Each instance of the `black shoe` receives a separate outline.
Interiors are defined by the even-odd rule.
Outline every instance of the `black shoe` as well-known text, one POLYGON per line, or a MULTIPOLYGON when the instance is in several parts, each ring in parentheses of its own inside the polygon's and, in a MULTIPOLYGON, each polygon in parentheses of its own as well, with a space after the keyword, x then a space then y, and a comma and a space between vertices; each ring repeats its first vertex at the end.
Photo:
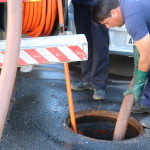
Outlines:
POLYGON ((132 107, 132 113, 150 113, 150 108, 149 108, 145 106, 141 103, 136 103, 138 104, 134 104, 136 105, 132 107))
POLYGON ((71 85, 71 89, 74 90, 78 91, 89 90, 93 90, 92 85, 90 83, 86 82, 81 82, 79 83, 72 83, 71 85))
POLYGON ((93 99, 96 100, 101 100, 106 99, 106 94, 104 90, 102 89, 94 89, 93 99))

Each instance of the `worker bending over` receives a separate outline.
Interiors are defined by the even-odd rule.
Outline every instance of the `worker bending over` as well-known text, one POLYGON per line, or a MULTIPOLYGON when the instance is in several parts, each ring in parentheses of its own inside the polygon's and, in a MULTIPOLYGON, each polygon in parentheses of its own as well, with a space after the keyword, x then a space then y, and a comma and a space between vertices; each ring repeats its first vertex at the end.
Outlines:
MULTIPOLYGON (((137 113, 142 113, 146 112, 150 113, 150 17, 149 13, 150 7, 150 1, 148 0, 99 0, 95 0, 92 10, 92 19, 96 22, 102 24, 104 24, 107 28, 114 27, 120 27, 124 25, 125 24, 127 30, 129 34, 130 34, 134 41, 135 45, 133 49, 134 51, 134 66, 135 64, 133 83, 132 87, 128 89, 127 90, 123 95, 127 95, 131 93, 134 95, 134 99, 136 104, 131 111, 137 113), (147 78, 148 78, 148 83, 147 81, 145 88, 144 86, 147 78), (140 97, 141 98, 141 103, 136 103, 139 102, 140 97), (141 97, 142 93, 143 94, 142 99, 141 97)), ((143 125, 150 128, 150 116, 144 118, 141 122, 143 125)))

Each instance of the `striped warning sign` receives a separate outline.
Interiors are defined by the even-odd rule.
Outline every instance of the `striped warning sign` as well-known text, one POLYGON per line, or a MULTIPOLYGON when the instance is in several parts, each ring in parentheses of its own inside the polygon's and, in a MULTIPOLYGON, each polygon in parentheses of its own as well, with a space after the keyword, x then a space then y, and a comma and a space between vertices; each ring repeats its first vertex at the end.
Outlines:
MULTIPOLYGON (((28 38, 23 38, 21 41, 20 53, 18 61, 18 66, 37 65, 42 64, 59 63, 68 62, 83 61, 88 59, 88 52, 87 43, 86 39, 84 35, 70 35, 68 36, 54 36, 48 37, 28 38)), ((0 67, 2 66, 4 58, 5 53, 4 49, 5 49, 6 42, 5 40, 1 40, 0 43, 0 67)), ((13 48, 12 49, 14 52, 13 48)))
MULTIPOLYGON (((21 50, 20 53, 18 62, 18 66, 29 65, 45 64, 50 63, 60 63, 67 62, 80 61, 87 60, 87 55, 80 47, 76 46, 63 46, 61 47, 40 48, 36 49, 21 50)), ((0 52, 0 66, 2 66, 4 57, 4 52, 0 52)))

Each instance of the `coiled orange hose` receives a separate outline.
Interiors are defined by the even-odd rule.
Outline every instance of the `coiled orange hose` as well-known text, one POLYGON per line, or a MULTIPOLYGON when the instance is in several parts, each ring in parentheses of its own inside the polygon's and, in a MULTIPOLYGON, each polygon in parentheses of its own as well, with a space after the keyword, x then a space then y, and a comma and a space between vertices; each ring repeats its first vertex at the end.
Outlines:
POLYGON ((31 2, 23 3, 22 6, 23 19, 22 28, 22 33, 29 36, 34 37, 42 36, 46 36, 50 35, 51 32, 54 26, 55 21, 57 16, 57 0, 43 0, 40 2, 31 2))

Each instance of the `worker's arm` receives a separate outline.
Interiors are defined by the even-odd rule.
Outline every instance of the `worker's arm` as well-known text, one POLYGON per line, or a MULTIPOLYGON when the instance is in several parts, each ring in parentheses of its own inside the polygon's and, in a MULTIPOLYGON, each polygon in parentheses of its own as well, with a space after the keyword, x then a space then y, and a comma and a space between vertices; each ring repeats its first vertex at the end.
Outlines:
MULTIPOLYGON (((135 42, 135 44, 137 48, 140 55, 138 62, 138 65, 134 72, 134 82, 132 87, 127 90, 124 94, 125 95, 132 94, 134 95, 135 103, 138 102, 139 99, 143 91, 145 82, 147 77, 147 73, 150 68, 150 36, 148 33, 145 37, 140 40, 135 42)), ((136 55, 134 55, 134 59, 137 59, 136 55)))
POLYGON ((150 68, 150 34, 147 34, 145 37, 138 41, 134 42, 137 48, 140 55, 139 61, 138 64, 138 69, 142 71, 147 72, 150 68))

